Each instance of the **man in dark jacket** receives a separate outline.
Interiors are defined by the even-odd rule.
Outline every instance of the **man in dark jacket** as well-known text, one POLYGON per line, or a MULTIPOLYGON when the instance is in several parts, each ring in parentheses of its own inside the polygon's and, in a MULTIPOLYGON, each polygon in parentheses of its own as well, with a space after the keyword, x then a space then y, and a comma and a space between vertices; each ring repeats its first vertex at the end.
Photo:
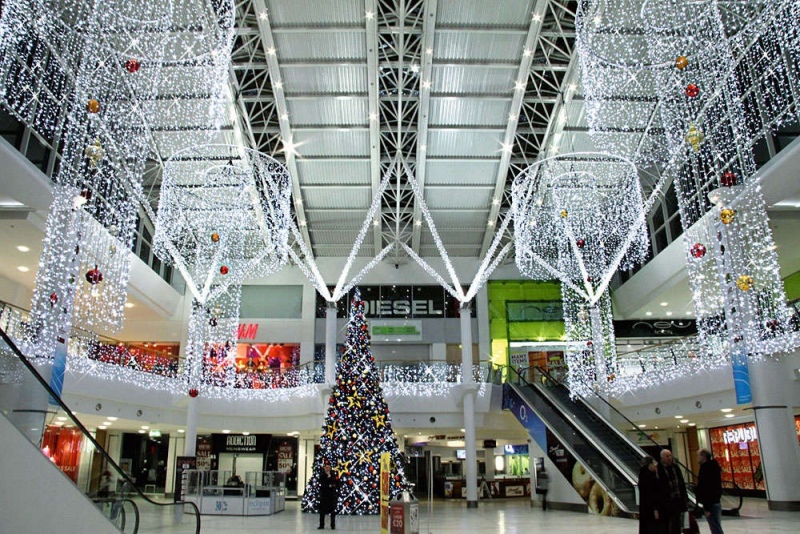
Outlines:
POLYGON ((331 520, 331 529, 335 530, 335 525, 336 509, 338 497, 338 482, 335 476, 331 472, 331 465, 326 463, 323 467, 323 471, 320 474, 320 500, 319 509, 320 517, 318 530, 324 529, 324 516, 329 513, 331 520))
POLYGON ((721 478, 721 469, 718 463, 707 449, 701 449, 698 453, 698 457, 700 464, 696 493, 697 500, 702 506, 712 534, 724 534, 721 525, 721 503, 720 503, 722 487, 721 478))
POLYGON ((679 466, 674 463, 672 452, 667 449, 662 449, 660 455, 659 476, 663 476, 667 482, 669 489, 668 501, 665 508, 667 515, 668 534, 681 534, 683 525, 683 516, 687 509, 688 496, 684 479, 680 470, 679 466))

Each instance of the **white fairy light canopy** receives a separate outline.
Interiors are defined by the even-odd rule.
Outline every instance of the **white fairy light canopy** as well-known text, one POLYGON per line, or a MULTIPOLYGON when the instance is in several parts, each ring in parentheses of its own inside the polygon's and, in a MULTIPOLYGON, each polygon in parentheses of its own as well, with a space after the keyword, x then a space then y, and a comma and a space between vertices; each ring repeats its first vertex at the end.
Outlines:
POLYGON ((600 153, 576 153, 549 158, 533 165, 514 182, 512 207, 517 267, 523 274, 535 279, 558 279, 569 285, 590 304, 599 300, 616 269, 628 269, 644 260, 648 247, 648 237, 643 225, 644 215, 640 184, 635 165, 622 158, 600 153))
POLYGON ((154 239, 154 250, 165 261, 173 262, 183 275, 196 299, 201 302, 248 277, 265 276, 282 268, 288 257, 288 242, 291 221, 290 200, 291 191, 289 176, 285 167, 270 157, 252 150, 228 146, 200 146, 179 152, 165 164, 164 177, 154 239), (204 158, 210 153, 215 153, 218 159, 211 161, 204 158))

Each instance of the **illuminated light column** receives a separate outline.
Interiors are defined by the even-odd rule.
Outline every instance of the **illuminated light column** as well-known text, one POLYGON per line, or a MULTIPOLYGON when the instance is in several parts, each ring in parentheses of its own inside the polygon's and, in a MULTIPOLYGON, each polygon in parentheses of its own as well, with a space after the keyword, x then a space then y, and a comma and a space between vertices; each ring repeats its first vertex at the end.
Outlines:
POLYGON ((467 508, 478 508, 478 503, 477 455, 476 442, 475 403, 475 397, 477 389, 473 374, 472 340, 471 321, 471 303, 461 303, 459 310, 461 331, 462 378, 465 439, 465 453, 466 457, 465 466, 467 508))
POLYGON ((336 349, 337 325, 337 306, 335 302, 328 302, 326 310, 325 333, 325 383, 331 385, 335 383, 336 377, 337 352, 336 349))

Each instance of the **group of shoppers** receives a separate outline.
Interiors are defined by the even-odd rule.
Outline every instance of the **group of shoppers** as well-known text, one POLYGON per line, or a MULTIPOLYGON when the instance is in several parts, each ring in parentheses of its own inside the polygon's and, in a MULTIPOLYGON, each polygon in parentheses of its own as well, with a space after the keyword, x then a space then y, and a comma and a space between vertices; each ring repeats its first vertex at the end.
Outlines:
MULTIPOLYGON (((663 449, 660 454, 660 462, 649 456, 643 459, 639 475, 640 521, 639 534, 680 534, 684 531, 688 500, 686 485, 679 466, 675 464, 671 450, 663 449)), ((695 495, 697 501, 702 507, 712 534, 724 534, 721 525, 721 468, 708 450, 703 449, 698 452, 700 467, 695 495)))

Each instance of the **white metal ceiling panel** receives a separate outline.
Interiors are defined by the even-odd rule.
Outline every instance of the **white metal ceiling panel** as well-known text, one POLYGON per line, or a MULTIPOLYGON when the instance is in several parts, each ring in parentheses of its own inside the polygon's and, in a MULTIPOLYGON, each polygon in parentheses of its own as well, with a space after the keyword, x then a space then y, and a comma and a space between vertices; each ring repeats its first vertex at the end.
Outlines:
POLYGON ((362 31, 322 31, 274 32, 276 52, 280 62, 310 60, 317 62, 334 60, 351 61, 366 61, 366 33, 362 31))
POLYGON ((439 66, 434 65, 432 77, 434 93, 457 94, 479 94, 512 95, 518 68, 487 68, 479 65, 439 66))
POLYGON ((284 85, 284 91, 289 98, 292 94, 322 94, 351 93, 367 94, 367 68, 366 64, 362 65, 349 65, 281 66, 284 85))
POLYGON ((485 228, 488 218, 488 209, 485 211, 481 210, 461 211, 454 212, 452 211, 442 211, 432 210, 431 215, 437 229, 458 228, 485 228))
POLYGON ((427 159, 426 184, 433 185, 461 185, 484 184, 493 185, 496 179, 499 162, 499 153, 497 161, 475 160, 449 160, 427 159))
POLYGON ((488 98, 432 97, 430 101, 429 122, 430 127, 447 126, 462 126, 473 125, 492 126, 502 128, 506 126, 511 103, 511 95, 507 98, 488 98))
POLYGON ((301 185, 342 184, 371 185, 371 165, 369 159, 326 159, 318 160, 301 158, 296 160, 301 185))
MULTIPOLYGON (((456 257, 467 257, 474 258, 480 254, 481 246, 477 245, 478 246, 447 246, 448 254, 451 258, 456 257)), ((428 245, 420 247, 420 256, 425 257, 438 256, 438 252, 435 246, 428 245)))
POLYGON ((494 2, 483 0, 440 0, 438 4, 437 25, 461 25, 518 27, 526 29, 531 19, 531 13, 533 9, 533 0, 504 0, 500 2, 494 2))
POLYGON ((476 32, 462 30, 448 31, 437 31, 434 50, 434 57, 437 63, 466 60, 473 62, 478 62, 482 60, 494 61, 501 60, 509 62, 519 62, 523 52, 523 48, 526 36, 526 32, 512 33, 488 32, 484 31, 476 32))
POLYGON ((304 205, 308 211, 316 208, 355 209, 360 209, 367 210, 371 202, 371 191, 369 187, 302 187, 302 193, 304 200, 304 205))
POLYGON ((428 129, 428 141, 427 154, 432 157, 443 156, 483 157, 499 157, 504 130, 464 130, 428 129))
POLYGON ((493 188, 486 187, 484 188, 426 188, 425 196, 428 207, 432 210, 439 208, 483 209, 487 209, 491 203, 493 192, 493 188))
MULTIPOLYGON (((473 246, 480 246, 483 239, 483 228, 474 228, 470 229, 447 231, 443 231, 439 230, 439 234, 449 253, 449 245, 460 246, 470 245, 473 246)), ((432 235, 427 231, 423 231, 421 235, 422 239, 421 243, 423 246, 428 245, 435 245, 432 235)))
POLYGON ((369 126, 369 114, 368 97, 340 97, 286 98, 290 121, 293 127, 299 127, 313 125, 369 126))
POLYGON ((275 27, 291 25, 298 26, 318 26, 322 27, 332 25, 359 24, 364 22, 364 0, 341 0, 321 2, 317 0, 269 0, 267 4, 269 9, 270 22, 275 27))
POLYGON ((368 129, 360 130, 329 130, 295 129, 294 134, 294 141, 297 146, 297 150, 301 157, 328 156, 346 156, 369 157, 369 133, 368 129))
POLYGON ((333 210, 311 209, 306 209, 305 212, 309 226, 322 225, 337 228, 361 228, 367 210, 333 210))

